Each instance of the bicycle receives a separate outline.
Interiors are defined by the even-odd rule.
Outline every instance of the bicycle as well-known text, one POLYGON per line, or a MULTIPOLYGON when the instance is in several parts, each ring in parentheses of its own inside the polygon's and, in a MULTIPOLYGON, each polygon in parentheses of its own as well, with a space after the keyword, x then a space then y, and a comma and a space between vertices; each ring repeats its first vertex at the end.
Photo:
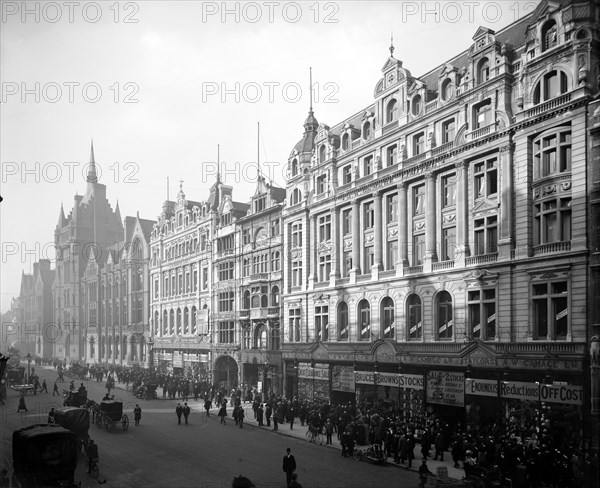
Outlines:
POLYGON ((320 445, 322 445, 324 436, 323 435, 318 429, 314 429, 310 428, 309 429, 306 434, 307 441, 310 443, 314 443, 320 445))

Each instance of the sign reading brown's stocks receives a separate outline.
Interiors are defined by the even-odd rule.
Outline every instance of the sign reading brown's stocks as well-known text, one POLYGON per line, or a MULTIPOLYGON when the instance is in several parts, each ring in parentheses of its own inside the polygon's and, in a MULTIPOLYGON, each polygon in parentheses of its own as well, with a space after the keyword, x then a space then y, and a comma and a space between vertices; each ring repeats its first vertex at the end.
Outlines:
POLYGON ((465 385, 463 373, 438 371, 427 371, 427 377, 426 400, 429 403, 441 404, 453 406, 464 406, 465 385))

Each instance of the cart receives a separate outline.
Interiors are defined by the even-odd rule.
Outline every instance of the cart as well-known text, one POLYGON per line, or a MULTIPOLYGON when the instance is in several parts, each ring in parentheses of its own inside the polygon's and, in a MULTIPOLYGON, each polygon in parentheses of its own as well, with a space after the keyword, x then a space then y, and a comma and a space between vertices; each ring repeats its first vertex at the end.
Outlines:
POLYGON ((112 429, 117 423, 121 423, 123 430, 127 431, 129 424, 129 420, 127 415, 123 413, 123 403, 121 402, 110 400, 112 401, 102 401, 99 405, 99 409, 95 416, 95 421, 98 428, 105 427, 107 431, 111 431, 112 429))
POLYGON ((136 389, 134 393, 137 398, 145 400, 157 399, 157 394, 156 390, 159 384, 151 383, 147 384, 143 385, 136 389))
POLYGON ((6 371, 6 381, 9 386, 16 385, 22 385, 24 381, 25 375, 25 367, 17 367, 15 368, 11 368, 6 371))
POLYGON ((90 438, 88 432, 90 421, 89 412, 87 408, 69 407, 64 407, 55 410, 54 418, 56 423, 76 434, 79 448, 85 455, 90 438))
POLYGON ((359 461, 365 460, 374 464, 385 465, 387 464, 387 458, 384 449, 377 449, 373 446, 370 446, 363 449, 356 447, 353 452, 354 458, 359 461))
POLYGON ((72 390, 70 391, 65 391, 63 405, 67 407, 84 407, 87 402, 87 390, 79 391, 72 390))

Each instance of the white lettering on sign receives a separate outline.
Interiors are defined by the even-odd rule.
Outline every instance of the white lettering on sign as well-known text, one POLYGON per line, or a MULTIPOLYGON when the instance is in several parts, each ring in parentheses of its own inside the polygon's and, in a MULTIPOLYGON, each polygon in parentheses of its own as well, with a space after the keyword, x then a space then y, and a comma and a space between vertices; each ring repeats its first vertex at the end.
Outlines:
POLYGON ((578 405, 582 405, 583 401, 583 387, 579 386, 565 385, 549 385, 541 384, 539 391, 540 401, 551 403, 556 403, 578 405))
POLYGON ((494 397, 498 396, 498 380, 476 379, 465 379, 465 393, 469 395, 473 395, 494 397))
POLYGON ((501 382, 501 397, 506 398, 534 401, 539 401, 539 385, 535 383, 515 382, 501 382))

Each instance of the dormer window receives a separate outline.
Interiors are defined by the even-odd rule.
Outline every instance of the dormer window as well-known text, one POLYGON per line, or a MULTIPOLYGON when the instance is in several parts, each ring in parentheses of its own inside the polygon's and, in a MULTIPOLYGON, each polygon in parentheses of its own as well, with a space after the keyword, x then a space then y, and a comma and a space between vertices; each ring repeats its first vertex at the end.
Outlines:
POLYGON ((480 61, 478 65, 478 71, 477 69, 478 77, 478 83, 482 83, 486 81, 490 78, 490 74, 489 61, 487 57, 480 60, 480 61))
POLYGON ((446 79, 442 84, 442 98, 444 101, 448 101, 452 99, 454 93, 454 89, 453 84, 451 79, 446 79))
POLYGON ((534 104, 539 104, 540 102, 549 100, 567 92, 568 90, 568 83, 567 76, 564 72, 555 70, 545 75, 541 81, 536 86, 534 90, 534 104))
POLYGON ((265 210, 266 206, 266 195, 264 195, 257 197, 254 201, 254 212, 256 213, 265 210))
POLYGON ((394 98, 388 103, 386 111, 386 122, 389 123, 393 121, 397 118, 397 102, 394 98))
POLYGON ((363 139, 367 140, 370 138, 371 134, 371 126, 370 122, 366 122, 363 126, 363 139))
POLYGON ((474 129, 479 129, 487 126, 492 123, 492 119, 491 100, 487 99, 474 107, 474 129))
POLYGON ((321 163, 325 162, 326 158, 326 147, 324 144, 320 146, 319 151, 319 163, 321 163))
POLYGON ((221 225, 224 226, 229 225, 231 222, 231 215, 230 213, 226 213, 221 216, 221 225))
POLYGON ((293 205, 300 203, 302 196, 300 190, 297 188, 293 190, 290 201, 290 204, 293 205))
POLYGON ((325 192, 327 184, 326 179, 326 175, 322 175, 317 177, 316 186, 316 190, 317 194, 321 194, 325 192))
POLYGON ((419 116, 422 111, 422 98, 420 95, 416 95, 412 100, 412 114, 415 116, 419 116))
POLYGON ((551 20, 546 22, 542 28, 542 51, 545 51, 554 47, 557 45, 557 26, 555 20, 551 20))
POLYGON ((349 146, 349 135, 346 133, 345 133, 342 138, 342 149, 344 150, 348 150, 349 146))
POLYGON ((292 161, 291 170, 291 175, 294 176, 298 175, 298 161, 299 160, 295 159, 292 161))

